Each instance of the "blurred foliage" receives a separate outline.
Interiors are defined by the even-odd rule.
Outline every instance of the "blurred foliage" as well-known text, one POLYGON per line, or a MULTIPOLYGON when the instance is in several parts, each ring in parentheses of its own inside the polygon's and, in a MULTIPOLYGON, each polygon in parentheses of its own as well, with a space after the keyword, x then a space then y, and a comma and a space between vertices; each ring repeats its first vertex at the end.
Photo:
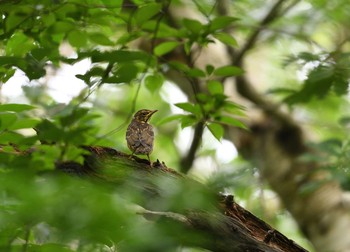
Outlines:
MULTIPOLYGON (((241 120, 242 116, 250 116, 246 108, 233 99, 224 80, 245 74, 262 83, 270 83, 268 87, 258 87, 268 91, 268 96, 289 108, 316 140, 311 144, 321 155, 302 157, 321 161, 346 190, 350 188, 349 163, 349 108, 348 99, 349 67, 349 6, 346 0, 330 1, 319 0, 297 1, 285 1, 286 15, 282 12, 279 18, 268 27, 260 27, 260 22, 274 1, 229 1, 230 16, 219 14, 216 1, 158 1, 70 0, 12 1, 0 1, 0 82, 3 90, 21 72, 29 81, 22 87, 24 95, 19 101, 8 103, 5 96, 1 96, 0 115, 0 193, 0 249, 6 251, 115 251, 117 246, 122 251, 174 251, 181 243, 194 248, 198 245, 189 242, 193 236, 177 237, 172 232, 183 233, 187 232, 164 223, 158 225, 137 215, 131 205, 156 205, 165 211, 179 211, 194 207, 210 209, 210 197, 191 184, 178 184, 165 178, 154 181, 160 187, 168 201, 154 202, 143 194, 124 185, 106 186, 99 183, 56 175, 54 171, 56 162, 71 161, 82 163, 85 152, 81 145, 99 145, 110 146, 127 152, 124 137, 125 127, 136 109, 150 107, 160 109, 151 121, 158 126, 155 150, 157 158, 176 168, 182 155, 187 151, 183 128, 202 123, 218 141, 224 137, 225 127, 246 127, 241 120), (210 62, 201 68, 186 60, 168 60, 167 56, 179 50, 184 51, 187 57, 211 45, 221 45, 233 50, 240 49, 255 29, 264 31, 245 69, 225 63, 220 66, 210 62), (86 72, 76 74, 76 78, 84 83, 84 89, 67 103, 58 103, 50 92, 50 78, 56 75, 62 66, 72 66, 88 60, 90 67, 86 72), (187 80, 194 92, 181 101, 173 101, 173 92, 180 92, 167 78, 167 73, 174 69, 187 80), (202 17, 172 19, 168 14, 168 8, 185 6, 202 17), (142 50, 136 48, 146 39, 150 45, 142 50), (196 92, 199 81, 203 86, 203 90, 196 92)), ((287 214, 278 207, 269 210, 260 198, 270 192, 256 169, 239 159, 223 164, 215 157, 217 143, 203 137, 203 145, 210 146, 198 154, 199 161, 209 157, 220 169, 205 181, 213 190, 235 194, 239 202, 246 205, 274 225, 282 227, 289 221, 287 214)))

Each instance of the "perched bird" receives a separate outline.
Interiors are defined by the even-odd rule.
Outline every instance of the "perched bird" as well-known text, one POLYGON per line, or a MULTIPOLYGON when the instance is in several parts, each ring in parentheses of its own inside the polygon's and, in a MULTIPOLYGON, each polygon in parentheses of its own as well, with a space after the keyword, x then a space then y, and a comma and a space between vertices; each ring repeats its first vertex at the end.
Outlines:
POLYGON ((127 129, 126 134, 126 139, 128 147, 132 152, 132 154, 140 154, 147 155, 148 159, 151 165, 149 154, 150 155, 153 149, 154 133, 152 125, 148 124, 149 120, 154 113, 159 110, 151 110, 143 109, 136 112, 132 120, 127 129))

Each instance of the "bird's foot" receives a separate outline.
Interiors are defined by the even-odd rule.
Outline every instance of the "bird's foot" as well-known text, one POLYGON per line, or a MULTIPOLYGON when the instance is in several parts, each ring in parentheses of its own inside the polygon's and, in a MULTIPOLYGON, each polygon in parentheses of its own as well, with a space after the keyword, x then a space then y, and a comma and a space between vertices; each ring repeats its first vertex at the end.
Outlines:
POLYGON ((156 161, 152 163, 152 167, 157 168, 167 168, 166 164, 162 161, 161 163, 158 158, 156 161))

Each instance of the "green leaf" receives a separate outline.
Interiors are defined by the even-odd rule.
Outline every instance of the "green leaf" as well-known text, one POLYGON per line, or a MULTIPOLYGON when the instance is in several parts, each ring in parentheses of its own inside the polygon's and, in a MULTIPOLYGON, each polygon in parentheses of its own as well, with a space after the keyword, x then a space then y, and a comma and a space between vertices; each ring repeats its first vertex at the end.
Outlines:
POLYGON ((143 33, 142 33, 138 31, 133 31, 135 32, 130 32, 125 34, 121 34, 118 38, 116 44, 121 45, 125 45, 132 41, 137 39, 141 37, 143 33))
POLYGON ((139 69, 135 64, 131 63, 126 63, 124 64, 120 64, 116 71, 113 72, 114 76, 114 77, 106 79, 105 83, 129 83, 136 78, 138 73, 139 73, 139 69))
POLYGON ((209 30, 210 32, 214 32, 214 31, 226 28, 231 24, 239 19, 236 19, 238 18, 227 16, 221 16, 216 18, 210 22, 209 26, 209 30))
POLYGON ((70 126, 75 123, 81 120, 89 111, 89 109, 85 108, 78 108, 73 110, 71 110, 73 111, 69 114, 65 116, 60 117, 59 119, 61 123, 62 126, 65 127, 70 126))
POLYGON ((49 141, 54 141, 54 142, 62 140, 65 133, 62 129, 58 128, 54 123, 48 120, 44 120, 36 126, 37 136, 38 134, 39 139, 46 142, 49 141))
POLYGON ((20 134, 13 131, 5 131, 0 134, 0 143, 6 145, 10 143, 15 144, 23 144, 24 139, 25 140, 24 136, 20 134))
POLYGON ((184 110, 188 112, 192 112, 190 113, 195 114, 198 112, 194 105, 191 103, 187 102, 184 102, 180 103, 176 103, 175 106, 184 110))
POLYGON ((107 36, 102 33, 98 32, 95 32, 88 34, 89 40, 97 44, 105 46, 111 46, 115 44, 107 37, 107 36))
POLYGON ((186 117, 186 115, 178 114, 174 115, 172 115, 164 118, 157 122, 156 125, 162 125, 172 121, 178 120, 182 120, 183 117, 186 117))
POLYGON ((307 102, 313 97, 323 98, 331 89, 331 88, 334 83, 334 79, 335 75, 333 66, 321 66, 323 65, 317 67, 311 71, 301 90, 294 93, 285 98, 285 102, 290 104, 307 102))
POLYGON ((237 127, 245 129, 247 129, 247 126, 243 123, 237 119, 227 116, 218 116, 220 117, 216 118, 218 122, 225 124, 231 125, 237 127))
POLYGON ((36 108, 36 107, 31 105, 25 104, 1 104, 0 107, 0 111, 6 111, 21 112, 31 110, 36 108))
POLYGON ((37 79, 44 76, 46 74, 45 63, 46 62, 40 62, 35 59, 31 54, 27 54, 24 59, 25 59, 26 63, 21 66, 18 67, 25 72, 27 76, 30 80, 37 79))
POLYGON ((49 57, 53 56, 51 55, 58 57, 58 53, 56 54, 57 51, 51 48, 33 48, 35 49, 31 50, 31 54, 36 60, 40 61, 44 59, 45 60, 49 57))
POLYGON ((160 89, 163 84, 164 80, 164 76, 156 73, 157 74, 152 75, 148 75, 145 79, 145 85, 147 89, 153 93, 158 90, 160 89))
POLYGON ((191 77, 205 77, 206 75, 206 73, 202 70, 198 68, 191 68, 187 65, 179 62, 173 61, 169 63, 170 66, 175 69, 186 74, 187 75, 191 77))
POLYGON ((8 128, 11 130, 23 129, 28 128, 34 128, 40 121, 39 119, 31 118, 22 118, 24 119, 19 119, 8 128))
POLYGON ((235 47, 238 46, 237 41, 230 35, 226 33, 217 33, 212 35, 214 36, 214 37, 223 43, 227 45, 235 47))
POLYGON ((74 47, 78 47, 78 48, 86 46, 88 38, 87 34, 84 32, 80 30, 72 30, 68 35, 68 37, 67 38, 69 43, 74 47))
POLYGON ((177 47, 178 47, 180 43, 176 41, 168 41, 170 42, 165 42, 160 44, 154 48, 154 52, 156 56, 160 56, 165 54, 173 50, 177 47))
POLYGON ((77 162, 81 164, 83 164, 84 161, 83 156, 84 154, 88 154, 86 150, 85 150, 80 147, 72 145, 68 145, 68 147, 66 150, 64 158, 67 160, 71 160, 77 162))
POLYGON ((43 15, 41 15, 42 21, 45 25, 47 27, 51 26, 52 25, 56 22, 56 17, 54 13, 52 12, 48 12, 50 13, 47 13, 43 15))
POLYGON ((207 83, 208 87, 208 89, 209 93, 213 95, 218 94, 222 94, 224 93, 223 84, 221 82, 215 81, 212 80, 207 83))
POLYGON ((220 67, 214 70, 214 75, 219 76, 225 76, 223 77, 232 76, 237 76, 242 74, 243 72, 244 71, 240 68, 235 66, 222 66, 224 67, 220 67))
POLYGON ((5 24, 6 30, 10 31, 11 30, 15 28, 16 28, 26 20, 28 16, 24 14, 25 15, 21 15, 16 13, 12 13, 12 14, 8 16, 5 20, 5 24))
POLYGON ((181 127, 182 129, 196 124, 198 122, 195 116, 191 115, 184 115, 181 119, 181 127))
MULTIPOLYGON (((116 50, 114 51, 105 51, 107 52, 94 51, 86 53, 87 54, 81 53, 81 54, 79 58, 82 58, 87 57, 87 58, 91 57, 92 62, 112 62, 110 63, 119 62, 117 63, 125 62, 140 61, 149 62, 150 60, 149 56, 147 53, 140 51, 117 50, 116 50)), ((1 57, 0 59, 0 64, 1 62, 1 57)))
POLYGON ((224 130, 223 126, 217 123, 211 123, 207 125, 208 128, 215 138, 220 141, 222 138, 224 134, 224 130))
MULTIPOLYGON (((143 24, 142 26, 143 30, 146 30, 150 32, 154 32, 157 28, 158 29, 157 36, 157 38, 165 38, 169 39, 171 37, 178 38, 182 38, 182 36, 178 29, 176 29, 163 22, 159 23, 158 20, 150 20, 143 24)), ((139 35, 142 36, 142 34, 139 35)))
POLYGON ((228 113, 237 115, 244 116, 244 112, 245 108, 241 105, 235 103, 231 101, 225 101, 225 103, 223 107, 224 111, 228 112, 228 113))
POLYGON ((188 69, 186 72, 187 75, 188 73, 188 76, 193 77, 204 77, 206 76, 205 72, 200 69, 196 68, 190 68, 192 69, 188 69))
POLYGON ((307 62, 314 61, 318 61, 320 60, 320 56, 318 55, 307 52, 302 52, 298 54, 297 58, 301 59, 307 62))
POLYGON ((16 113, 10 112, 0 112, 0 129, 1 131, 6 129, 8 128, 16 122, 17 118, 17 117, 16 113))
POLYGON ((16 70, 17 69, 13 68, 11 69, 7 69, 3 71, 0 68, 0 82, 5 83, 15 74, 16 70))
POLYGON ((84 81, 87 85, 91 85, 91 77, 96 77, 103 78, 105 76, 106 72, 107 71, 103 68, 98 66, 94 66, 96 67, 93 67, 84 74, 78 74, 74 76, 84 81))
MULTIPOLYGON (((188 65, 185 64, 177 61, 171 61, 170 63, 169 61, 169 66, 181 72, 185 72, 189 71, 190 67, 189 69, 188 65)), ((1 56, 0 59, 1 60, 1 56)), ((1 61, 0 62, 1 64, 1 61)))
POLYGON ((202 30, 204 26, 202 23, 197 20, 184 18, 186 19, 183 20, 183 24, 185 27, 186 28, 194 34, 199 35, 202 30))
POLYGON ((25 55, 27 53, 32 49, 35 48, 34 41, 30 38, 25 35, 21 32, 16 32, 15 34, 11 36, 6 45, 6 55, 21 56, 25 55))
POLYGON ((52 34, 65 33, 65 34, 67 33, 75 28, 75 24, 74 26, 73 22, 63 21, 57 21, 51 26, 49 30, 52 34))
POLYGON ((186 41, 184 44, 184 48, 186 55, 189 55, 191 51, 191 48, 193 43, 190 41, 186 41))
POLYGON ((9 66, 13 65, 26 64, 25 60, 19 57, 5 56, 0 56, 0 65, 4 66, 5 65, 11 65, 9 66))
POLYGON ((196 96, 197 100, 203 104, 207 104, 211 102, 213 100, 213 96, 211 95, 209 95, 205 93, 200 93, 196 94, 196 96))
POLYGON ((333 89, 336 94, 340 96, 348 93, 348 89, 349 83, 348 79, 349 79, 348 73, 341 69, 336 69, 335 72, 333 82, 333 89))
POLYGON ((135 18, 137 25, 141 26, 146 21, 150 19, 154 16, 159 13, 161 9, 161 5, 157 3, 150 3, 139 8, 136 13, 135 16, 135 18))
POLYGON ((208 75, 211 75, 215 69, 214 66, 210 65, 206 65, 206 71, 208 75))

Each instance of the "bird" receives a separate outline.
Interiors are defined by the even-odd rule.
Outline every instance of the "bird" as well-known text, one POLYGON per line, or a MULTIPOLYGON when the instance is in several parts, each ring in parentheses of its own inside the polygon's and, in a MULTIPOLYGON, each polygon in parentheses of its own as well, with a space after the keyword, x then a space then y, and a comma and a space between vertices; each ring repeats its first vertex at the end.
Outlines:
POLYGON ((143 155, 147 155, 148 160, 151 165, 150 157, 149 156, 153 150, 154 134, 153 127, 148 122, 153 114, 157 112, 158 110, 141 109, 135 113, 133 118, 127 129, 126 134, 126 139, 128 148, 132 151, 131 158, 134 154, 139 155, 139 154, 143 155))

